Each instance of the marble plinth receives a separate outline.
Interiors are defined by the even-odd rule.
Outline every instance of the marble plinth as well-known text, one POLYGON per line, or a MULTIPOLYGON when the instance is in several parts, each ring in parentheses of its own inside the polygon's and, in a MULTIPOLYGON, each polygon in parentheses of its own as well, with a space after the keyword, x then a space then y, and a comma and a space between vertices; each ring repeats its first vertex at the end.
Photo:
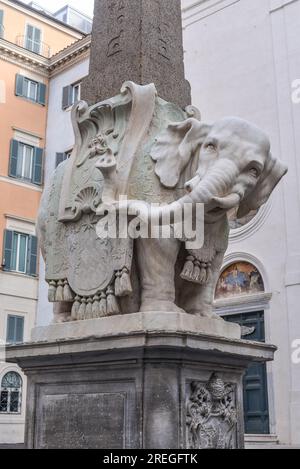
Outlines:
MULTIPOLYGON (((166 314, 149 313, 125 316, 121 319, 113 318, 55 325, 34 330, 31 343, 7 347, 7 361, 17 363, 28 377, 26 432, 26 447, 31 448, 78 448, 131 449, 142 448, 155 449, 208 448, 212 447, 229 448, 243 448, 244 442, 242 376, 251 361, 268 361, 273 359, 276 348, 265 344, 230 338, 196 329, 197 320, 189 322, 176 313, 166 314)), ((238 335, 238 329, 228 329, 229 333, 238 335)))

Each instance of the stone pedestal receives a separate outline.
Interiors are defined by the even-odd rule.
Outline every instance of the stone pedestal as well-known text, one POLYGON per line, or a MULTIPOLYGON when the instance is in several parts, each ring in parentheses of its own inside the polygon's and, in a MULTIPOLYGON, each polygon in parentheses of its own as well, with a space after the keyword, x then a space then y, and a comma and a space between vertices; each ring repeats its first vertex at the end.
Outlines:
POLYGON ((26 431, 26 447, 31 448, 177 449, 191 448, 242 448, 244 444, 242 376, 248 364, 254 361, 267 361, 273 359, 275 347, 263 344, 240 340, 239 326, 216 320, 210 321, 178 313, 139 313, 139 314, 55 325, 34 330, 31 343, 8 347, 7 352, 8 361, 18 363, 28 377, 28 393, 26 431), (209 324, 209 334, 204 333, 209 324))

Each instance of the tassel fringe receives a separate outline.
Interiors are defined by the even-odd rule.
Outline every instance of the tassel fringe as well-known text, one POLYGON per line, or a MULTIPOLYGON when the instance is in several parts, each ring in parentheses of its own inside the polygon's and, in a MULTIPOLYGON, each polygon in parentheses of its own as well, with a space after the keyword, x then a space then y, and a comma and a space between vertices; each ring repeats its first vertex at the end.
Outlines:
POLYGON ((50 281, 49 284, 48 297, 48 301, 51 303, 55 302, 56 298, 56 289, 57 291, 56 285, 57 285, 56 281, 50 281))
POLYGON ((74 298, 74 297, 69 285, 68 280, 65 280, 64 283, 64 290, 63 295, 65 303, 66 302, 72 302, 74 298))
POLYGON ((80 306, 80 297, 78 296, 76 296, 72 307, 71 316, 72 320, 75 321, 79 318, 78 317, 80 306))
POLYGON ((107 314, 108 316, 112 315, 116 315, 120 313, 119 306, 116 298, 114 294, 114 291, 112 287, 109 287, 107 290, 106 294, 107 296, 107 314))
POLYGON ((64 300, 64 282, 60 280, 59 280, 57 285, 55 301, 58 302, 63 302, 64 300))
POLYGON ((210 282, 212 274, 211 262, 202 262, 197 259, 193 256, 189 255, 186 259, 184 267, 181 274, 181 278, 187 281, 201 285, 204 285, 210 282))
POLYGON ((107 302, 106 295, 103 291, 101 294, 101 295, 99 307, 99 317, 105 317, 107 314, 107 302))
POLYGON ((131 295, 133 291, 130 276, 129 270, 125 267, 121 270, 116 272, 115 279, 115 296, 120 297, 131 295))

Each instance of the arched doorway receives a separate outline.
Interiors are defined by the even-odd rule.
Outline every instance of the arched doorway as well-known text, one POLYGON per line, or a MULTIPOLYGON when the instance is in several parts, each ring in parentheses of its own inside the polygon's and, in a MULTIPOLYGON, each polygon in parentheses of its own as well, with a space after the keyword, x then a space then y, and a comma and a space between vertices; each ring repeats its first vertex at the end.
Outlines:
MULTIPOLYGON (((261 309, 253 310, 252 304, 253 298, 265 291, 263 279, 257 268, 250 262, 236 262, 226 267, 222 272, 220 276, 215 295, 216 304, 225 301, 227 305, 226 309, 230 311, 230 303, 235 304, 235 314, 226 313, 222 315, 226 321, 234 322, 241 325, 243 337, 246 340, 265 342, 265 312, 261 309), (242 305, 239 312, 238 304, 242 305), (247 305, 249 305, 249 311, 247 311, 247 305)), ((248 369, 244 377, 244 402, 245 434, 270 434, 267 374, 266 365, 259 363, 253 363, 248 369)))

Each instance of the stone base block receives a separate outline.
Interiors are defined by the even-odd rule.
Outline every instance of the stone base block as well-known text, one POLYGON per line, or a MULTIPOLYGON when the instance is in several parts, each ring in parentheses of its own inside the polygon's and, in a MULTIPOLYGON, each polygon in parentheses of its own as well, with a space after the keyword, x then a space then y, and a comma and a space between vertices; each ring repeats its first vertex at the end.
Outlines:
POLYGON ((241 329, 239 325, 221 320, 211 319, 188 314, 178 313, 172 312, 168 313, 154 312, 147 312, 124 315, 119 315, 105 318, 63 323, 58 323, 45 327, 38 327, 33 329, 31 337, 33 342, 65 340, 64 339, 89 337, 105 337, 144 332, 157 332, 164 331, 169 333, 174 332, 215 335, 232 339, 241 339, 241 329))
POLYGON ((32 343, 7 347, 7 361, 18 363, 28 377, 26 436, 26 447, 33 448, 171 449, 232 448, 242 448, 244 444, 242 376, 250 361, 267 361, 273 359, 275 348, 268 345, 196 332, 182 323, 179 315, 169 316, 169 325, 165 323, 166 314, 122 318, 123 323, 118 325, 118 318, 111 318, 111 324, 105 321, 85 323, 53 325, 48 328, 48 338, 45 330, 39 329, 34 331, 32 343), (78 338, 77 328, 83 328, 80 333, 87 333, 85 337, 78 338), (126 321, 133 321, 138 327, 125 326, 126 321), (148 330, 142 329, 149 320, 148 330))

